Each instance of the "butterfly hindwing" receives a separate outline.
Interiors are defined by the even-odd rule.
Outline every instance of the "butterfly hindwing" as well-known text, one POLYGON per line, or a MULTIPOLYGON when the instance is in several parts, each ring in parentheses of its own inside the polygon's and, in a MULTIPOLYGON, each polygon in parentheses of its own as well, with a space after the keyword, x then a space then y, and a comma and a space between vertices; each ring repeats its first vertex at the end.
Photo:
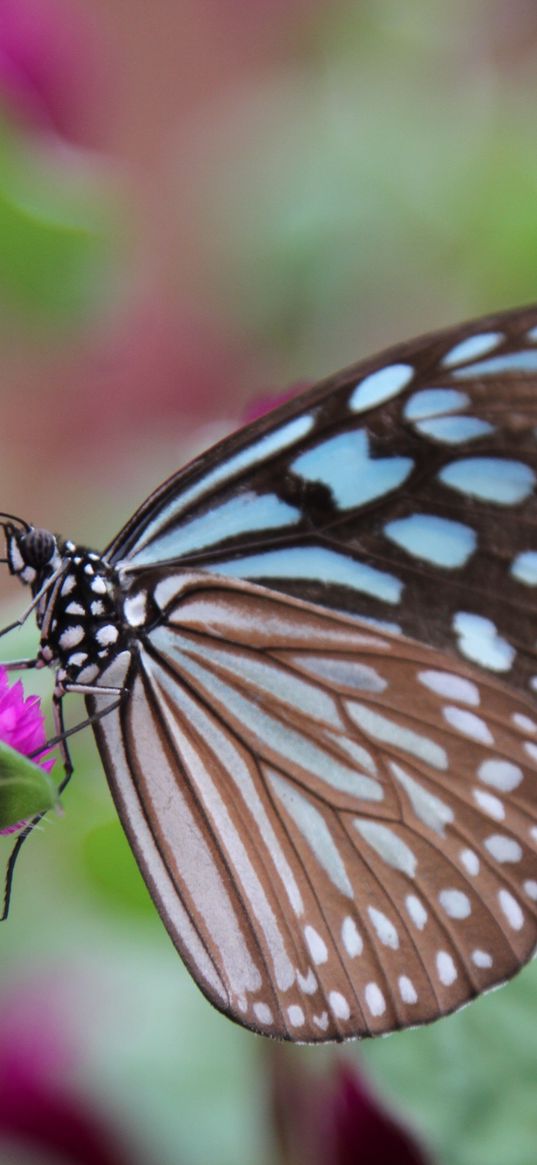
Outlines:
MULTIPOLYGON (((138 646, 123 705, 94 724, 97 738, 121 816, 159 910, 194 977, 215 1005, 248 1027, 285 1038, 312 1041, 380 1033, 447 1014, 479 992, 509 977, 531 955, 537 936, 536 724, 530 702, 462 664, 451 668, 436 650, 249 584, 205 575, 154 571, 150 598, 162 614, 138 646)), ((89 702, 93 712, 105 705, 103 697, 89 702)))

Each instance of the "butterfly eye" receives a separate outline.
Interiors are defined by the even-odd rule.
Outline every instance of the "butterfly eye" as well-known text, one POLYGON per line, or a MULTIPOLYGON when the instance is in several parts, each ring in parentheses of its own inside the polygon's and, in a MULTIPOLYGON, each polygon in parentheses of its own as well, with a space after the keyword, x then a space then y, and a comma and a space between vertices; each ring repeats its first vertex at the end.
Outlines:
POLYGON ((38 569, 48 564, 54 556, 57 547, 56 538, 49 531, 39 528, 33 528, 19 539, 19 548, 26 565, 38 569))

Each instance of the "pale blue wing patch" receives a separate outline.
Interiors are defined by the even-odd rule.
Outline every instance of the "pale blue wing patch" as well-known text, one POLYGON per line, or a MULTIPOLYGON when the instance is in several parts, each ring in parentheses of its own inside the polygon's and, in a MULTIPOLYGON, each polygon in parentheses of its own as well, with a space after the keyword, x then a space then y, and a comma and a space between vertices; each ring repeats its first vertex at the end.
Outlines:
POLYGON ((404 409, 404 416, 411 421, 417 421, 455 412, 464 408, 471 402, 467 394, 459 390, 448 388, 434 388, 421 390, 411 395, 406 402, 404 409))
POLYGON ((354 412, 361 412, 374 407, 398 395, 410 382, 415 372, 411 365, 404 363, 396 363, 384 367, 370 374, 357 384, 349 400, 349 407, 354 412))
POLYGON ((399 604, 403 587, 403 582, 393 575, 326 548, 312 546, 296 547, 274 550, 208 565, 204 568, 213 573, 244 579, 274 579, 309 580, 347 587, 393 605, 399 604))
POLYGON ((368 437, 365 430, 359 429, 341 433, 317 445, 298 457, 291 464, 292 471, 307 480, 324 484, 330 489, 334 503, 341 509, 349 509, 362 506, 393 491, 407 479, 414 466, 413 459, 404 457, 370 458, 368 437))
POLYGON ((508 353, 478 362, 466 367, 454 370, 452 375, 457 379, 474 378, 481 376, 496 375, 501 376, 507 373, 531 374, 537 372, 537 352, 529 350, 508 353))
POLYGON ((532 492, 535 484, 535 472, 523 462, 508 459, 489 457, 474 457, 452 462, 443 468, 438 475, 440 480, 446 485, 468 496, 502 505, 514 505, 527 499, 532 492))
POLYGON ((524 551, 517 555, 512 564, 511 569, 511 574, 519 581, 528 586, 537 586, 537 552, 533 551, 524 551))
POLYGON ((128 556, 131 561, 137 563, 139 551, 156 537, 161 529, 173 522, 195 502, 207 495, 216 487, 226 484, 246 469, 255 469, 262 466, 269 458, 282 452, 306 436, 314 426, 314 413, 304 413, 262 437, 226 459, 221 460, 213 469, 205 473, 199 480, 172 499, 170 503, 159 509, 156 517, 145 526, 137 541, 130 551, 128 556))
POLYGON ((499 634, 496 626, 493 621, 483 616, 468 612, 457 612, 453 619, 453 628, 458 638, 459 649, 466 658, 489 670, 500 673, 510 670, 516 654, 513 646, 499 634))
POLYGON ((239 494, 201 515, 174 527, 171 531, 158 535, 144 548, 137 552, 135 560, 137 566, 179 557, 204 550, 235 536, 271 529, 285 528, 297 524, 301 517, 300 510, 280 500, 274 493, 258 494, 249 492, 239 494))
POLYGON ((446 367, 450 368, 456 365, 473 361, 493 350, 501 343, 504 338, 501 332, 486 332, 471 336, 459 342, 443 357, 442 364, 446 367))
POLYGON ((415 429, 425 436, 446 444, 461 444, 494 433, 495 427, 488 422, 477 417, 465 416, 454 416, 452 417, 439 417, 421 421, 415 424, 415 429))
POLYGON ((455 569, 464 566, 476 548, 477 538, 475 531, 465 524, 433 515, 419 513, 403 518, 393 520, 385 525, 384 532, 386 536, 409 554, 424 561, 449 569, 455 569))
POLYGON ((342 858, 323 815, 299 789, 283 776, 267 767, 265 771, 275 793, 286 809, 310 848, 315 858, 320 864, 335 887, 348 898, 354 898, 354 892, 342 858))

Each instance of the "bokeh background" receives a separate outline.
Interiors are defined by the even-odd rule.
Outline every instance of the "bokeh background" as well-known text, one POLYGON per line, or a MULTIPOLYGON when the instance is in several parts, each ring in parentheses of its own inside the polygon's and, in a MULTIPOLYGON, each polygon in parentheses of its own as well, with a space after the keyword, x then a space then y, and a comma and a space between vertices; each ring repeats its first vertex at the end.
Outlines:
MULTIPOLYGON (((532 0, 362 0, 0 0, 0 496, 2 508, 102 548, 148 492, 189 457, 237 425, 255 398, 305 384, 406 336, 537 298, 537 7, 532 0)), ((209 1007, 185 972, 155 914, 115 817, 90 731, 72 741, 77 776, 65 797, 65 817, 51 819, 29 843, 18 867, 11 918, 0 933, 0 1077, 23 1054, 58 1098, 111 1130, 127 1161, 179 1165, 274 1165, 281 1161, 270 1104, 276 1063, 266 1042, 236 1028, 209 1007)), ((431 1028, 348 1049, 346 1054, 384 1101, 414 1127, 439 1165, 534 1165, 537 1137, 537 977, 531 965, 513 984, 431 1028)), ((43 1146, 24 1144, 4 1129, 0 1162, 57 1162, 43 1146)), ((335 1051, 290 1049, 284 1056, 316 1073, 317 1086, 332 1073, 335 1051)), ((2 579, 2 623, 25 601, 15 584, 2 579)), ((32 653, 31 628, 5 640, 5 658, 32 653)))

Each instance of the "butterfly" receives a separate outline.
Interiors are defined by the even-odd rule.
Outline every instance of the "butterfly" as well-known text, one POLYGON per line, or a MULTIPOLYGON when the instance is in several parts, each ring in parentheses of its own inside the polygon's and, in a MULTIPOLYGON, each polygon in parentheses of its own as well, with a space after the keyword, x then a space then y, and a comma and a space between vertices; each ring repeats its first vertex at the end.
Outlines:
POLYGON ((512 976, 532 955, 537 939, 537 499, 537 307, 493 316, 401 345, 330 378, 220 443, 155 490, 101 555, 4 515, 9 570, 30 586, 41 639, 37 663, 56 669, 55 718, 61 736, 63 694, 83 693, 116 806, 146 883, 172 939, 202 991, 218 1009, 251 1030, 294 1041, 314 1042, 380 1034, 434 1020, 512 976))

